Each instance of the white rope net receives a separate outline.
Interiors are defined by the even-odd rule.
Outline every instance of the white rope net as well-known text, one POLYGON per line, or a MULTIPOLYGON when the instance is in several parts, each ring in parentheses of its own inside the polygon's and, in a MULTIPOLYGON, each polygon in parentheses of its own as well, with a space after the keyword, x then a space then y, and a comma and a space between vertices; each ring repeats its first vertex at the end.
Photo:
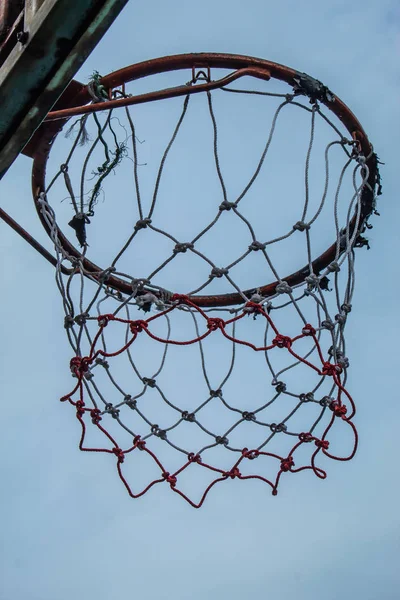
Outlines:
MULTIPOLYGON (((84 116, 71 123, 66 136, 55 141, 47 169, 47 187, 38 198, 41 214, 49 226, 57 255, 56 279, 65 314, 65 329, 72 352, 72 386, 62 400, 74 407, 81 427, 80 449, 113 454, 118 472, 131 497, 139 497, 156 484, 168 485, 197 508, 215 484, 231 478, 256 478, 268 484, 275 495, 282 474, 308 471, 323 479, 325 457, 348 460, 356 453, 355 405, 346 387, 349 362, 344 334, 354 289, 354 248, 368 243, 360 234, 363 225, 363 195, 369 179, 368 165, 357 144, 346 137, 342 124, 317 101, 287 91, 287 84, 247 80, 248 89, 235 86, 174 100, 84 116), (75 232, 82 255, 72 258, 60 243, 57 226, 75 232), (313 260, 335 241, 335 254, 325 268, 316 272, 313 260), (99 277, 85 267, 86 254, 104 268, 99 277), (122 293, 109 284, 111 276, 124 282, 130 293, 122 293), (287 275, 302 269, 302 282, 289 285, 287 275), (218 306, 197 301, 199 297, 219 296, 218 306), (64 265, 73 266, 69 276, 61 273, 64 265), (276 282, 265 294, 266 282, 276 282)), ((95 77, 90 87, 98 100, 102 89, 95 77)), ((132 93, 138 93, 147 82, 134 82, 132 93)), ((115 98, 130 93, 126 88, 114 91, 115 98)))

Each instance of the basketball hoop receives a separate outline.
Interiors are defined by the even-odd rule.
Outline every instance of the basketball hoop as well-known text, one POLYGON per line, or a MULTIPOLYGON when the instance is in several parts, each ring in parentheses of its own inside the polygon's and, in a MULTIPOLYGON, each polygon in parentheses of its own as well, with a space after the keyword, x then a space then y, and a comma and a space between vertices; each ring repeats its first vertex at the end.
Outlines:
MULTIPOLYGON (((349 363, 343 330, 352 307, 355 249, 369 244, 364 234, 381 190, 377 158, 360 123, 343 102, 320 82, 305 74, 265 60, 222 54, 190 54, 147 61, 102 77, 96 72, 87 86, 72 86, 47 118, 30 146, 33 157, 33 196, 38 215, 55 247, 56 280, 65 311, 65 330, 74 354, 69 365, 74 382, 61 401, 74 407, 81 429, 80 450, 112 455, 120 478, 132 498, 140 497, 156 484, 167 485, 196 508, 201 506, 212 487, 223 481, 253 479, 265 482, 276 496, 279 483, 290 474, 307 471, 324 480, 320 457, 349 461, 356 452, 355 404, 346 386, 349 363), (240 190, 229 187, 227 170, 239 178, 242 164, 231 154, 235 143, 223 140, 223 132, 234 135, 241 117, 257 123, 263 139, 250 174, 240 190), (166 140, 151 184, 142 185, 143 170, 148 181, 154 160, 150 148, 148 170, 141 164, 139 130, 147 117, 150 129, 156 118, 166 140), (186 179, 185 162, 192 149, 198 177, 186 179), (280 209, 286 230, 270 230, 270 222, 280 209), (285 195, 280 191, 301 173, 301 184, 285 195), (308 126, 302 162, 293 158, 308 126), (207 214, 208 221, 185 217, 189 202, 197 215, 207 214), (212 163, 214 188, 210 192, 204 172, 212 163), (204 490, 192 499, 195 481, 201 481, 204 490), (206 158, 196 156, 205 148, 209 133, 209 152, 206 158), (310 180, 315 176, 323 182, 318 192, 310 180), (171 158, 184 135, 179 159, 171 158), (284 118, 295 124, 282 132, 284 118), (192 104, 199 114, 190 121, 192 104), (163 194, 164 186, 180 192, 163 194), (222 263, 214 255, 231 256, 222 263), (176 184, 185 175, 186 187, 176 184), (58 135, 66 127, 67 140, 58 135), (176 109, 175 122, 168 120, 176 109), (134 476, 127 473, 136 464, 134 476), (344 440, 345 453, 338 449, 344 440)), ((242 154, 246 166, 251 152, 242 154)), ((251 131, 247 120, 243 132, 251 131)))

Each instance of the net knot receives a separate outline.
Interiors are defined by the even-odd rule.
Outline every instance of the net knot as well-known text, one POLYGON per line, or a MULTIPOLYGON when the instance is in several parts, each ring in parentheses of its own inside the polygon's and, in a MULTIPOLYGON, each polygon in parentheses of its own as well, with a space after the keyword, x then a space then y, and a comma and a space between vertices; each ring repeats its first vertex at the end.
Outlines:
POLYGON ((301 402, 310 402, 314 400, 314 396, 313 392, 309 392, 305 394, 304 393, 299 395, 299 398, 301 402))
POLYGON ((225 436, 217 436, 216 435, 215 440, 217 444, 227 446, 229 442, 228 438, 225 436))
POLYGON ((347 314, 351 312, 352 308, 352 305, 348 303, 343 303, 341 306, 341 310, 345 313, 347 314))
POLYGON ((255 459, 259 456, 260 452, 257 450, 256 449, 250 450, 247 448, 243 448, 242 452, 242 456, 250 460, 254 460, 255 459))
POLYGON ((338 352, 337 355, 337 364, 340 365, 343 369, 347 369, 349 366, 349 360, 342 352, 338 352))
POLYGON ((116 447, 112 449, 112 451, 117 458, 118 459, 118 463, 123 463, 124 461, 124 453, 122 449, 118 447, 116 447))
POLYGON ((76 271, 81 270, 82 266, 82 258, 78 257, 69 257, 69 260, 71 264, 76 270, 76 271))
POLYGON ((148 328, 148 324, 146 321, 142 320, 138 320, 130 323, 130 330, 133 335, 136 335, 144 330, 148 328))
POLYGON ((345 359, 347 360, 344 354, 340 349, 333 345, 332 344, 328 350, 328 355, 331 357, 336 357, 338 363, 340 364, 339 362, 340 358, 341 360, 345 359))
POLYGON ((93 374, 89 369, 88 371, 85 371, 87 372, 83 374, 85 378, 85 379, 90 380, 88 379, 93 379, 94 375, 93 374))
POLYGON ((295 464, 292 455, 281 461, 281 471, 286 472, 290 471, 291 469, 295 464))
POLYGON ((73 327, 74 323, 74 319, 71 314, 64 317, 64 328, 67 329, 73 327))
POLYGON ((326 361, 323 365, 322 370, 322 374, 325 375, 329 376, 333 376, 337 374, 341 374, 343 369, 342 368, 339 364, 334 364, 327 362, 326 361))
POLYGON ((216 397, 222 397, 222 390, 220 389, 216 389, 218 390, 210 390, 210 396, 215 398, 216 397))
POLYGON ((85 403, 81 400, 78 400, 75 405, 76 409, 76 415, 78 418, 83 416, 85 412, 84 405, 85 407, 85 403))
POLYGON ((343 325, 346 323, 347 317, 347 313, 343 312, 335 315, 335 321, 340 324, 338 325, 343 325))
POLYGON ((304 221, 297 221, 293 226, 293 230, 297 230, 302 232, 310 229, 310 225, 305 223, 304 221))
POLYGON ((315 441, 315 445, 319 448, 327 450, 329 447, 329 441, 325 440, 321 440, 317 439, 315 441))
POLYGON ((334 403, 334 399, 333 398, 328 396, 324 396, 319 402, 320 405, 324 407, 329 407, 334 403))
POLYGON ((311 433, 309 432, 304 432, 299 434, 299 440, 304 443, 308 443, 312 441, 313 437, 311 433))
POLYGON ((190 413, 187 411, 183 411, 181 414, 182 418, 186 421, 190 422, 194 422, 195 420, 195 415, 194 413, 190 413))
POLYGON ((226 210, 228 211, 236 207, 236 204, 234 202, 230 202, 226 200, 225 200, 220 204, 219 209, 221 211, 226 210))
POLYGON ((310 324, 306 324, 303 328, 302 330, 302 334, 306 336, 315 336, 316 332, 315 328, 311 325, 310 324))
POLYGON ((277 285, 275 289, 276 293, 280 294, 284 294, 285 293, 289 294, 292 292, 292 288, 290 286, 286 281, 283 281, 278 284, 277 285))
POLYGON ((212 278, 217 277, 215 278, 220 278, 229 273, 229 270, 225 268, 223 268, 213 267, 213 268, 209 277, 212 278))
POLYGON ((241 478, 241 473, 237 467, 235 467, 228 471, 223 473, 223 477, 228 478, 234 479, 237 477, 241 478))
POLYGON ((260 303, 263 299, 263 297, 259 295, 253 295, 251 299, 245 304, 244 311, 250 313, 262 313, 265 311, 260 303))
POLYGON ((275 387, 277 393, 281 393, 286 392, 287 387, 285 383, 281 381, 277 381, 279 382, 276 382, 275 387))
POLYGON ((156 380, 153 378, 142 377, 144 378, 142 380, 144 384, 152 388, 155 388, 156 386, 156 380))
POLYGON ((215 317, 213 318, 208 318, 207 321, 207 325, 208 329, 212 331, 217 331, 215 330, 219 329, 223 330, 225 327, 225 321, 222 319, 215 317))
POLYGON ((314 274, 311 274, 305 278, 305 282, 306 282, 308 286, 308 290, 311 291, 319 287, 319 278, 318 276, 314 274))
POLYGON ((347 406, 343 405, 338 402, 333 402, 330 406, 330 408, 336 417, 339 417, 344 418, 347 412, 347 406))
POLYGON ((266 243, 264 243, 257 241, 253 241, 248 247, 249 250, 252 251, 264 250, 266 246, 266 243))
POLYGON ((98 319, 98 325, 101 327, 105 327, 108 325, 109 321, 115 320, 115 316, 112 314, 104 314, 106 315, 102 315, 98 316, 97 321, 98 319))
POLYGON ((334 330, 335 326, 331 319, 327 319, 321 322, 321 326, 325 329, 332 331, 334 330))
POLYGON ((340 267, 338 263, 335 261, 334 261, 328 265, 327 270, 330 272, 338 272, 340 271, 340 267))
POLYGON ((97 408, 90 410, 90 414, 92 421, 92 423, 96 425, 102 420, 101 413, 101 411, 97 408))
POLYGON ((186 295, 182 294, 173 294, 171 297, 171 301, 175 302, 177 304, 186 304, 189 298, 186 295))
POLYGON ((199 454, 189 453, 187 458, 189 463, 194 463, 201 464, 202 460, 200 455, 199 454))
POLYGON ((194 244, 192 243, 177 243, 174 248, 173 250, 173 254, 182 253, 188 252, 187 251, 188 249, 192 249, 194 248, 194 244))
POLYGON ((124 401, 127 406, 133 410, 135 410, 137 407, 137 400, 132 398, 131 395, 126 395, 124 401))
POLYGON ((88 357, 84 357, 76 356, 71 359, 70 364, 70 368, 73 374, 78 375, 76 376, 81 376, 89 370, 90 360, 88 357))
POLYGON ((249 412, 245 411, 243 412, 242 413, 242 418, 247 421, 255 421, 256 419, 255 415, 253 412, 249 412))
POLYGON ((133 438, 134 448, 138 448, 140 450, 144 450, 146 446, 146 441, 141 439, 142 438, 138 435, 133 438))
POLYGON ((174 488, 176 485, 177 481, 177 477, 174 475, 172 475, 168 472, 163 472, 162 475, 163 479, 169 483, 172 488, 174 488))
POLYGON ((167 439, 167 435, 166 430, 161 429, 157 424, 153 424, 151 427, 151 431, 155 436, 161 438, 159 439, 165 440, 167 439))
POLYGON ((114 267, 108 267, 108 268, 104 270, 99 273, 98 278, 100 282, 105 283, 109 280, 110 277, 113 272, 116 272, 116 268, 114 267))
POLYGON ((292 345, 292 341, 290 337, 279 334, 272 341, 273 346, 275 346, 279 348, 290 348, 292 345))
POLYGON ((136 223, 134 227, 135 232, 136 231, 147 228, 147 226, 151 224, 151 222, 152 222, 150 218, 146 218, 142 219, 139 219, 136 223))
POLYGON ((283 423, 275 424, 277 423, 272 423, 270 426, 270 428, 273 433, 286 432, 287 430, 287 426, 283 423))
POLYGON ((98 357, 97 357, 95 361, 96 365, 100 365, 101 366, 105 369, 107 369, 109 368, 109 364, 105 359, 98 357))
POLYGON ((116 408, 110 403, 107 403, 105 406, 105 412, 112 415, 111 416, 115 419, 117 419, 119 416, 120 411, 116 408))

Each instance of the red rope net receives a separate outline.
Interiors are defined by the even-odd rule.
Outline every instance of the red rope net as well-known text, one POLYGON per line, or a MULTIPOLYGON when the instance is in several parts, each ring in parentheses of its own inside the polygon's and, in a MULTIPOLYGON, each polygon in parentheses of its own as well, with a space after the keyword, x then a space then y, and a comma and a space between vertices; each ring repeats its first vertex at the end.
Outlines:
MULTIPOLYGON (((88 356, 72 358, 70 368, 77 381, 73 390, 61 399, 70 403, 76 410, 76 416, 82 428, 79 449, 86 452, 101 452, 115 455, 116 467, 120 478, 132 498, 140 497, 156 484, 168 484, 172 490, 197 508, 201 506, 210 490, 218 483, 231 479, 257 479, 269 485, 276 496, 282 473, 298 473, 308 469, 321 479, 326 478, 326 472, 316 464, 318 454, 322 453, 331 459, 346 461, 354 456, 357 446, 357 432, 352 420, 355 413, 354 401, 341 382, 343 367, 329 361, 329 357, 323 357, 316 331, 312 325, 306 324, 299 335, 292 338, 281 334, 266 311, 260 304, 249 301, 237 315, 227 320, 210 317, 185 295, 173 295, 170 300, 172 306, 147 319, 135 320, 126 319, 110 314, 103 314, 98 317, 98 331, 93 340, 88 356), (151 443, 135 434, 129 447, 122 448, 103 424, 103 412, 92 403, 85 385, 92 368, 98 360, 113 359, 127 351, 142 334, 157 342, 181 346, 198 344, 209 336, 219 334, 231 342, 248 348, 255 352, 286 351, 296 360, 313 370, 322 378, 327 377, 332 378, 337 393, 335 398, 325 398, 321 403, 324 411, 328 409, 330 416, 321 436, 317 437, 310 432, 299 432, 289 452, 282 455, 249 446, 241 448, 240 455, 228 469, 222 469, 203 460, 200 452, 188 452, 179 468, 171 469, 151 448, 151 443), (163 339, 151 331, 151 325, 158 319, 182 307, 189 307, 204 320, 204 331, 194 338, 186 340, 163 339), (275 335, 271 344, 258 347, 247 341, 230 335, 227 331, 228 326, 250 316, 249 314, 266 320, 275 335), (159 476, 139 490, 134 488, 124 475, 123 464, 136 452, 145 452, 159 468, 159 476), (212 478, 198 502, 194 502, 179 486, 180 475, 194 464, 211 472, 212 478), (329 433, 336 423, 345 424, 352 430, 354 438, 352 450, 347 456, 340 457, 329 452, 329 433), (130 334, 129 338, 123 346, 109 353, 97 345, 104 332, 105 328, 123 324, 130 334), (311 338, 317 351, 318 365, 295 353, 296 342, 307 337, 311 338), (242 474, 241 469, 249 460, 254 468, 262 472, 266 469, 261 463, 266 457, 273 459, 275 475, 270 478, 260 473, 242 474), (87 427, 96 427, 103 435, 108 447, 86 447, 87 427), (301 446, 309 446, 309 464, 296 464, 296 453, 301 446)), ((153 424, 151 428, 152 434, 162 440, 167 441, 168 432, 153 424)), ((257 422, 256 413, 244 411, 236 426, 243 422, 257 422)), ((196 412, 181 411, 181 421, 197 423, 196 412)), ((287 430, 285 423, 269 425, 273 434, 287 430)), ((215 437, 215 444, 228 446, 229 439, 225 435, 215 437)), ((119 419, 118 408, 108 406, 106 410, 115 418, 119 419)), ((130 398, 124 401, 131 409, 136 410, 137 403, 130 398)), ((155 381, 145 381, 145 386, 155 386, 155 381)), ((211 395, 219 396, 219 392, 211 395)))

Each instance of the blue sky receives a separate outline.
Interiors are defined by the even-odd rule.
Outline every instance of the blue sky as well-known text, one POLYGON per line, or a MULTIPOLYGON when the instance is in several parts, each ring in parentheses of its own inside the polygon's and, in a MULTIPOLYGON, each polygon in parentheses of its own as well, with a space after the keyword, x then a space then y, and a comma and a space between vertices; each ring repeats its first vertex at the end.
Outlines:
MULTIPOLYGON (((95 69, 104 74, 134 62, 175 53, 209 51, 246 54, 269 59, 309 73, 325 82, 357 114, 385 165, 382 169, 384 189, 369 237, 372 250, 359 250, 356 257, 356 291, 346 332, 348 353, 351 361, 348 384, 358 407, 356 422, 360 437, 359 451, 351 463, 327 463, 328 478, 322 482, 310 475, 287 478, 278 496, 273 498, 267 488, 256 483, 230 481, 212 492, 201 510, 196 511, 161 485, 139 501, 130 500, 107 457, 94 457, 77 451, 78 432, 73 413, 57 401, 72 383, 67 367, 72 353, 65 339, 61 301, 55 286, 53 268, 1 223, 2 340, 0 379, 3 423, 0 447, 2 533, 0 545, 0 600, 65 600, 73 596, 90 600, 139 594, 145 600, 174 598, 181 599, 264 597, 270 594, 282 600, 324 597, 328 600, 353 598, 393 600, 399 596, 398 558, 400 549, 398 512, 399 492, 396 459, 398 427, 397 351, 399 286, 396 276, 399 207, 395 202, 395 141, 399 131, 399 83, 400 13, 397 3, 388 1, 314 2, 203 1, 201 7, 184 1, 138 3, 131 1, 76 77, 85 82, 95 69)), ((21 156, 2 182, 2 206, 51 249, 33 208, 30 191, 30 160, 21 156)))

